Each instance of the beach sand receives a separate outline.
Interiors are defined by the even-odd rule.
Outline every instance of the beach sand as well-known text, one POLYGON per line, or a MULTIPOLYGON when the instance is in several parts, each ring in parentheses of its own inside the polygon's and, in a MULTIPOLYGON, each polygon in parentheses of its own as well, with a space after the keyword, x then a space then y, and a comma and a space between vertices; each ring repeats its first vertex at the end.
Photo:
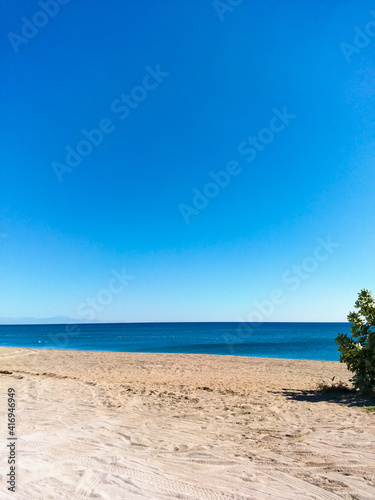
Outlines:
POLYGON ((347 381, 351 377, 344 364, 334 362, 287 360, 208 355, 121 353, 0 348, 0 420, 2 451, 0 458, 0 496, 1 500, 88 499, 273 499, 375 499, 375 413, 367 413, 349 396, 335 394, 327 396, 316 390, 318 382, 347 381), (7 444, 7 389, 15 388, 17 409, 16 443, 16 493, 7 492, 5 475, 9 472, 7 444))

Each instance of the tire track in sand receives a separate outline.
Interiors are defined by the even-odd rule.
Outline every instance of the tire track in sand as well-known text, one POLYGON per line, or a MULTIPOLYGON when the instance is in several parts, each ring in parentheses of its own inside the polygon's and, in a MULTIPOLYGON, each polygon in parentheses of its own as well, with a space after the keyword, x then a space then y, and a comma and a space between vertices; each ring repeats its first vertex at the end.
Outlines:
MULTIPOLYGON (((121 474, 126 477, 153 485, 172 495, 180 494, 191 495, 193 499, 216 500, 251 500, 255 497, 239 494, 234 495, 228 492, 222 492, 208 488, 193 485, 183 481, 170 479, 152 472, 147 472, 139 470, 126 466, 112 465, 106 464, 97 459, 90 457, 61 452, 55 449, 42 446, 35 443, 30 443, 20 439, 24 450, 37 451, 49 457, 54 457, 86 466, 88 469, 92 469, 96 472, 95 477, 99 484, 100 478, 107 473, 121 474)), ((72 497, 76 500, 81 500, 80 496, 76 498, 72 497)), ((79 490, 75 493, 79 496, 79 490)))
POLYGON ((87 467, 87 471, 77 486, 73 500, 83 500, 95 490, 92 489, 99 485, 102 478, 107 474, 119 474, 125 477, 143 482, 157 487, 163 492, 173 495, 190 495, 193 499, 216 500, 250 500, 258 497, 254 496, 261 491, 265 494, 269 494, 270 498, 280 498, 280 492, 285 491, 285 499, 300 498, 315 500, 341 500, 342 497, 289 474, 284 472, 268 469, 263 471, 262 477, 268 484, 255 481, 249 481, 249 495, 237 494, 232 494, 222 490, 192 485, 184 481, 171 479, 153 472, 144 471, 127 466, 105 464, 96 458, 66 453, 34 443, 20 440, 25 450, 38 451, 49 457, 54 457, 87 467), (292 493, 289 489, 296 490, 292 493), (251 488, 250 483, 254 483, 251 488))

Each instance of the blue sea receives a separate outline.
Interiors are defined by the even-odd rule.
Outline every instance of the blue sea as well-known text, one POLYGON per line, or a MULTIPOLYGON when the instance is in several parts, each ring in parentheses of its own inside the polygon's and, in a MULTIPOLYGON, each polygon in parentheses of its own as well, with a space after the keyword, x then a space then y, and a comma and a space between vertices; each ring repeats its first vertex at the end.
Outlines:
POLYGON ((0 346, 57 349, 130 352, 189 353, 262 357, 338 361, 339 355, 335 339, 338 333, 350 333, 350 323, 345 323, 223 323, 140 323, 56 325, 0 325, 0 346))

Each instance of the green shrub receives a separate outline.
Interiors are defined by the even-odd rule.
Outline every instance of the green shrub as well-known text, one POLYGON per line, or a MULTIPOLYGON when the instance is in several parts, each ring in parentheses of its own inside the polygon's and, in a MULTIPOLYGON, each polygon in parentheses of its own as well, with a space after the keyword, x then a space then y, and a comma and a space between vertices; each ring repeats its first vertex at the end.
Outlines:
POLYGON ((347 318, 352 325, 351 330, 351 338, 346 334, 341 333, 335 338, 340 354, 340 362, 346 362, 348 369, 355 374, 351 380, 356 388, 363 393, 375 393, 375 300, 372 296, 370 290, 364 289, 359 294, 355 306, 359 311, 350 313, 347 318))

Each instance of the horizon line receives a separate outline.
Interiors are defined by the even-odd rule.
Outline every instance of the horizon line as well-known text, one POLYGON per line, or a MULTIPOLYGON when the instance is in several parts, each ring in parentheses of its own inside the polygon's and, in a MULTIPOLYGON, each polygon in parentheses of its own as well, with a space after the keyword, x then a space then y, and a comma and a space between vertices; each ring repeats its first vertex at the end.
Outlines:
POLYGON ((116 321, 102 322, 78 322, 73 321, 68 323, 1 323, 0 321, 0 326, 37 326, 76 325, 97 325, 120 324, 184 324, 189 323, 193 324, 200 323, 205 323, 209 324, 214 323, 226 324, 229 323, 244 324, 248 324, 291 323, 317 323, 315 324, 324 323, 351 323, 348 321, 271 321, 257 322, 235 321, 140 321, 120 322, 116 321))

